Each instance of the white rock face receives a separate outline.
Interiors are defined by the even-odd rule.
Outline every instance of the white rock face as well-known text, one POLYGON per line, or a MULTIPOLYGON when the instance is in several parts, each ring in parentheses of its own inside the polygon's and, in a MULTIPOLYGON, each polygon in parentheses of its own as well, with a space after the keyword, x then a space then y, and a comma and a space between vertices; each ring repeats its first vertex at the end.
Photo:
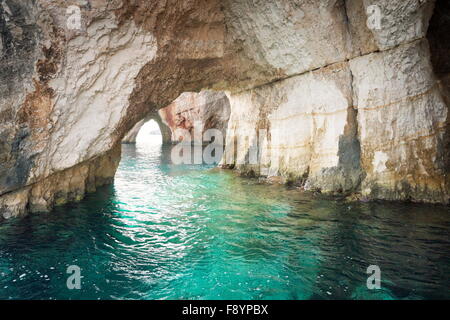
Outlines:
POLYGON ((353 120, 351 77, 349 66, 345 63, 336 65, 236 95, 230 95, 232 111, 228 128, 226 158, 221 165, 235 165, 244 172, 251 170, 256 174, 271 177, 280 176, 285 180, 306 183, 307 187, 332 192, 355 189, 359 183, 359 156, 357 152, 354 156, 354 164, 350 160, 344 167, 340 160, 346 152, 355 152, 351 148, 351 143, 356 143, 356 132, 350 129, 354 124, 348 122, 353 120), (249 152, 252 147, 258 147, 258 164, 250 163, 249 152), (332 172, 334 182, 325 177, 332 172), (237 147, 234 151, 233 140, 237 140, 237 147), (347 139, 349 144, 343 144, 347 139), (244 137, 248 137, 247 142, 244 137))
MULTIPOLYGON (((316 57, 311 66, 321 66, 322 61, 342 61, 312 72, 230 96, 232 111, 229 127, 227 153, 222 164, 232 164, 244 173, 252 172, 258 175, 277 176, 283 181, 292 180, 302 184, 308 189, 319 189, 324 192, 348 192, 361 190, 363 196, 370 198, 435 202, 448 202, 449 191, 444 146, 448 144, 448 106, 443 99, 446 95, 444 82, 436 79, 430 61, 430 55, 425 37, 435 1, 364 1, 352 0, 345 2, 346 28, 339 28, 339 15, 334 14, 334 31, 321 26, 315 35, 325 30, 333 37, 325 43, 317 41, 304 50, 313 50, 319 43, 324 50, 322 54, 311 54, 316 57), (257 164, 249 164, 249 157, 258 140, 256 131, 261 128, 268 130, 267 138, 259 141, 260 153, 257 164), (338 60, 320 59, 328 56, 327 44, 339 48, 338 60), (234 151, 232 140, 240 136, 248 136, 250 141, 241 143, 234 151)), ((282 55, 280 50, 286 50, 284 39, 290 37, 275 37, 267 35, 278 27, 264 29, 264 25, 273 24, 271 18, 258 20, 249 16, 243 24, 259 33, 253 40, 247 39, 262 54, 267 64, 295 72, 302 72, 303 64, 298 60, 294 64, 300 69, 290 68, 287 58, 297 59, 300 55, 282 55), (274 58, 279 64, 273 63, 268 52, 285 57, 274 58), (276 38, 272 41, 260 41, 259 36, 276 38)), ((312 11, 328 17, 322 10, 333 8, 343 10, 338 2, 325 2, 320 8, 312 11)), ((257 9, 255 15, 261 17, 266 12, 279 12, 276 8, 272 10, 257 9)), ((281 15, 276 18, 282 22, 285 17, 281 15)), ((300 0, 298 7, 307 6, 300 0)), ((308 34, 315 33, 306 27, 308 34)), ((305 16, 314 14, 307 10, 305 16)))
POLYGON ((377 45, 380 50, 384 50, 425 37, 427 32, 429 20, 432 16, 435 0, 403 0, 399 1, 383 0, 364 0, 363 2, 367 18, 367 25, 373 34, 377 45))
POLYGON ((114 130, 126 112, 129 103, 128 99, 134 88, 135 84, 134 79, 143 66, 155 57, 157 48, 157 42, 153 35, 136 27, 133 22, 118 27, 112 18, 97 21, 89 26, 85 35, 81 35, 75 38, 68 43, 65 65, 67 66, 57 78, 53 79, 49 84, 55 91, 54 105, 50 116, 52 120, 52 132, 47 149, 41 155, 30 179, 68 168, 109 150, 115 142, 111 136, 114 130))
POLYGON ((285 76, 298 74, 310 70, 344 60, 350 56, 349 35, 347 31, 346 18, 343 1, 325 0, 315 2, 304 0, 290 1, 227 0, 224 4, 227 10, 225 14, 229 20, 229 27, 234 40, 244 42, 244 54, 255 63, 265 68, 273 68, 285 76))
POLYGON ((354 98, 358 111, 359 138, 361 143, 362 166, 367 175, 362 188, 363 194, 378 198, 393 199, 410 197, 414 199, 426 199, 437 202, 444 201, 446 192, 444 174, 445 168, 438 151, 443 144, 448 112, 448 107, 444 101, 432 69, 427 40, 422 40, 381 53, 372 54, 352 60, 350 64, 354 80, 354 98))
MULTIPOLYGON (((54 3, 37 3, 15 4, 8 15, 12 22, 2 32, 15 32, 5 47, 10 55, 1 55, 0 67, 2 68, 0 110, 0 130, 2 134, 0 147, 0 195, 0 212, 6 217, 15 216, 27 211, 48 211, 56 204, 79 200, 88 192, 105 183, 111 183, 120 158, 120 149, 117 145, 117 127, 124 117, 130 104, 129 97, 137 85, 135 80, 142 68, 156 57, 157 41, 152 32, 146 31, 132 21, 120 23, 111 11, 89 11, 91 15, 82 30, 72 31, 66 29, 65 6, 54 3), (10 58, 12 48, 18 50, 17 61, 10 58), (20 25, 24 20, 28 23, 26 28, 20 25), (27 32, 17 33, 21 28, 27 32), (10 73, 14 68, 18 73, 10 73)), ((5 18, 0 10, 0 19, 5 18)))

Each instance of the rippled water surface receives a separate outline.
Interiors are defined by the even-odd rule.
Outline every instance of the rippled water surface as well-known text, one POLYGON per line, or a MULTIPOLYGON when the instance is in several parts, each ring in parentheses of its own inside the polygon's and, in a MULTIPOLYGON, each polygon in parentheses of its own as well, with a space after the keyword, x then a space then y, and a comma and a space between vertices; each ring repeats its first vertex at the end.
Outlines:
POLYGON ((114 185, 89 195, 80 203, 61 207, 48 214, 34 214, 21 219, 10 220, 0 224, 0 299, 286 299, 399 299, 450 298, 450 216, 448 207, 383 203, 353 203, 315 198, 281 186, 260 185, 254 180, 235 177, 232 173, 213 169, 206 166, 173 166, 169 162, 170 151, 156 144, 123 146, 123 156, 114 185), (368 290, 366 269, 370 264, 381 267, 382 290, 368 290), (67 290, 68 265, 79 265, 83 277, 81 290, 67 290))

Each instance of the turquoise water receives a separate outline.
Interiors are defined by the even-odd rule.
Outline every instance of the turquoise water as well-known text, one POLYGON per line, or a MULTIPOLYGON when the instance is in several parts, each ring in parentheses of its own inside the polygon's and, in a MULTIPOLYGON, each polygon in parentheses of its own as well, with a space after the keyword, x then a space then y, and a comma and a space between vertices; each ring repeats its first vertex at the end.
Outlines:
POLYGON ((206 166, 175 166, 170 164, 170 150, 155 144, 123 146, 123 157, 113 186, 105 187, 78 203, 58 208, 52 213, 31 215, 0 223, 0 299, 312 299, 407 299, 450 298, 450 217, 448 207, 391 203, 352 203, 315 197, 281 186, 269 186, 206 166), (69 290, 66 285, 68 265, 81 267, 82 285, 80 290, 69 290), (381 290, 368 290, 366 269, 369 265, 378 265, 381 270, 381 290))

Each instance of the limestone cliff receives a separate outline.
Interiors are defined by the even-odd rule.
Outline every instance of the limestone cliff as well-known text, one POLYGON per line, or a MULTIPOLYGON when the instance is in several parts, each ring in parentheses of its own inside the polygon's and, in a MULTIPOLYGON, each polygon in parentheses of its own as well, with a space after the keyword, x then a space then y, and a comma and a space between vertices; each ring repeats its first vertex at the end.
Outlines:
POLYGON ((111 182, 120 157, 120 141, 137 123, 174 101, 182 93, 210 89, 227 91, 231 110, 227 133, 227 147, 232 157, 226 164, 242 171, 297 182, 306 188, 335 193, 360 193, 367 198, 448 203, 449 199, 449 43, 448 38, 450 10, 446 0, 331 0, 317 1, 297 0, 267 1, 245 0, 169 0, 159 1, 137 0, 20 0, 0 0, 0 212, 7 217, 30 211, 50 210, 53 205, 79 199, 98 185, 111 182), (256 164, 245 164, 250 150, 254 145, 260 128, 267 134, 258 141, 261 147, 256 164), (237 136, 246 136, 248 142, 238 145, 233 142, 237 136))
MULTIPOLYGON (((316 35, 313 22, 302 26, 302 31, 319 37, 315 44, 326 47, 325 38, 338 50, 340 55, 331 55, 325 67, 318 60, 309 67, 311 71, 230 96, 232 110, 227 145, 231 158, 226 163, 244 172, 271 177, 280 176, 286 181, 296 182, 310 189, 333 193, 361 192, 364 197, 375 199, 406 200, 447 203, 449 194, 448 129, 448 92, 445 83, 446 75, 437 78, 430 61, 431 55, 426 35, 428 23, 433 11, 434 2, 402 1, 345 1, 345 7, 336 7, 337 2, 325 2, 317 12, 331 20, 328 25, 334 27, 325 35, 316 35), (369 30, 366 22, 371 18, 364 15, 373 4, 377 5, 382 16, 380 29, 369 30), (259 145, 259 164, 245 165, 250 146, 259 145), (232 142, 243 136, 250 136, 250 142, 237 144, 232 142), (269 133, 259 140, 256 132, 262 128, 269 133), (334 62, 336 56, 340 62, 334 62)), ((435 10, 436 24, 448 28, 449 10, 442 0, 435 10)), ((442 56, 450 52, 447 47, 439 46, 440 63, 444 64, 442 56)), ((262 28, 267 22, 254 20, 256 30, 260 21, 262 28)), ((321 55, 307 57, 323 57, 328 51, 324 50, 321 55)), ((439 64, 433 68, 442 71, 439 64)), ((258 16, 258 9, 252 12, 258 16)), ((305 36, 303 44, 309 40, 305 36)))

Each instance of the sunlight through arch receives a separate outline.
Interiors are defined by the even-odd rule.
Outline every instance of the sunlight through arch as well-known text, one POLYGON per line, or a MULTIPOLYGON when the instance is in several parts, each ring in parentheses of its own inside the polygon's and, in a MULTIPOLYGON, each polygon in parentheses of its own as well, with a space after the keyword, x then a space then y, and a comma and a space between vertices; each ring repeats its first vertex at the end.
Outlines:
POLYGON ((150 145, 154 146, 157 145, 162 145, 163 141, 163 139, 160 127, 156 121, 152 119, 144 124, 140 130, 136 138, 136 144, 141 146, 150 145))

